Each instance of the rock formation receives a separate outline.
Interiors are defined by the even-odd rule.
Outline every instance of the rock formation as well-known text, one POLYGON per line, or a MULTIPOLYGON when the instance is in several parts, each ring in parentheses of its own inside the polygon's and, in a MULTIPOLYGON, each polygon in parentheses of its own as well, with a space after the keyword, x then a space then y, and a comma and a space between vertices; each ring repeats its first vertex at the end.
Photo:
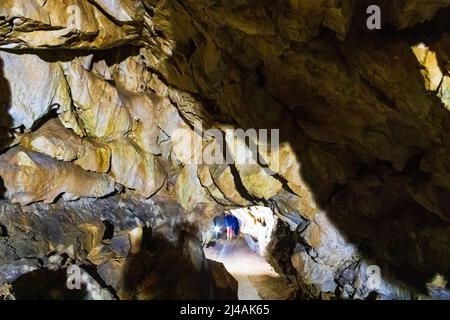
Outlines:
POLYGON ((37 271, 63 273, 71 262, 83 267, 89 287, 106 289, 96 297, 127 299, 202 298, 235 297, 236 284, 220 266, 206 260, 201 249, 202 232, 214 215, 225 210, 256 205, 270 207, 278 219, 265 255, 270 263, 295 286, 300 298, 364 299, 375 295, 381 299, 414 299, 431 295, 426 286, 437 274, 448 280, 450 271, 450 0, 372 1, 198 0, 70 0, 5 0, 0 5, 0 176, 4 185, 4 198, 0 204, 0 297, 16 287, 16 296, 23 294, 21 277, 32 276, 39 282, 37 271), (274 140, 257 134, 251 142, 227 134, 230 129, 279 131, 279 147, 273 148, 274 140), (373 3, 382 8, 382 30, 367 30, 367 7, 373 3), (199 161, 222 141, 225 145, 215 157, 234 161, 199 161), (382 281, 374 289, 368 272, 376 265, 381 271, 382 281), (258 161, 242 164, 239 157, 253 153, 249 144, 255 143, 258 161), (193 276, 207 285, 191 288, 193 276))

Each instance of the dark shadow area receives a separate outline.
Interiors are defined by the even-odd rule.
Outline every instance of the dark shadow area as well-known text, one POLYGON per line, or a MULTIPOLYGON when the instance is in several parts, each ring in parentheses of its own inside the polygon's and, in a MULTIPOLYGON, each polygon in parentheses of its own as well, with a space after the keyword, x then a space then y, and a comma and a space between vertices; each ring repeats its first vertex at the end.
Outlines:
POLYGON ((8 231, 6 227, 6 226, 0 224, 0 237, 8 237, 8 231))
POLYGON ((200 243, 194 244, 195 238, 183 232, 178 242, 174 243, 169 241, 158 233, 153 232, 148 227, 145 231, 142 243, 142 250, 138 253, 119 261, 120 267, 113 271, 110 263, 100 266, 99 273, 108 276, 120 289, 117 295, 122 299, 153 300, 192 300, 215 299, 237 299, 237 287, 234 293, 224 284, 223 288, 217 280, 219 278, 225 278, 226 269, 219 270, 215 264, 206 262, 200 243))
MULTIPOLYGON (((290 42, 289 57, 280 57, 281 61, 290 58, 295 63, 294 53, 302 57, 305 50, 326 61, 334 59, 362 84, 359 89, 368 94, 396 115, 386 120, 393 132, 382 147, 405 149, 404 165, 400 166, 364 148, 372 142, 368 140, 357 142, 347 138, 338 143, 340 136, 331 136, 328 141, 318 139, 315 132, 327 129, 326 114, 341 111, 317 91, 317 84, 309 85, 307 80, 296 74, 275 74, 270 61, 263 61, 261 53, 251 46, 260 41, 270 41, 260 36, 252 36, 223 25, 213 26, 201 30, 181 24, 193 18, 202 26, 207 25, 204 17, 189 5, 177 2, 164 8, 166 19, 171 19, 168 32, 177 45, 173 53, 164 64, 168 67, 160 76, 168 83, 183 90, 192 91, 186 84, 194 84, 197 98, 207 104, 200 117, 207 119, 232 119, 229 124, 244 129, 280 129, 280 143, 288 143, 302 163, 301 175, 312 191, 319 206, 350 243, 355 244, 365 258, 381 267, 383 274, 391 275, 422 292, 427 292, 424 286, 437 272, 450 278, 450 206, 450 193, 448 189, 438 188, 438 202, 442 208, 444 216, 439 216, 417 201, 416 193, 432 181, 431 173, 423 169, 424 154, 428 154, 438 147, 433 140, 434 132, 401 106, 404 102, 393 96, 391 91, 369 76, 352 52, 364 51, 367 59, 374 59, 374 63, 381 63, 370 55, 385 47, 387 43, 399 43, 383 59, 394 67, 398 59, 404 64, 401 69, 414 83, 424 84, 417 61, 409 45, 418 41, 428 43, 435 40, 448 29, 448 8, 444 9, 431 21, 398 32, 390 23, 382 32, 367 32, 362 20, 352 25, 347 40, 339 41, 331 30, 324 30, 309 44, 290 42), (196 83, 198 76, 192 70, 202 70, 200 53, 191 63, 189 71, 180 72, 187 57, 193 57, 209 35, 220 46, 222 62, 234 72, 239 72, 240 76, 233 85, 238 86, 242 103, 236 106, 221 99, 223 92, 233 87, 222 80, 207 79, 210 86, 196 83), (343 174, 336 174, 335 170, 342 170, 343 174)), ((438 98, 430 95, 423 86, 415 93, 433 106, 427 112, 443 124, 444 134, 449 132, 450 115, 438 98)), ((305 62, 299 58, 298 63, 306 63, 306 75, 319 76, 321 71, 312 59, 305 62)), ((165 30, 155 30, 156 35, 165 37, 165 30)), ((337 106, 343 110, 350 109, 350 103, 337 106)), ((365 12, 360 13, 363 5, 354 13, 366 17, 365 12)), ((349 91, 336 94, 349 95, 355 93, 349 91)), ((288 261, 290 254, 279 258, 288 261)), ((388 1, 378 1, 387 6, 388 1)), ((156 16, 159 10, 152 8, 156 16)), ((377 126, 368 129, 377 131, 377 126)), ((280 243, 280 252, 285 247, 280 243)), ((243 4, 242 13, 247 8, 243 4)), ((290 242, 286 248, 294 246, 290 242)), ((285 270, 289 275, 293 270, 285 270)), ((353 125, 349 120, 346 125, 353 125)))
POLYGON ((3 199, 4 199, 4 195, 6 191, 6 188, 5 188, 3 180, 2 180, 0 176, 0 200, 3 199))
POLYGON ((77 50, 63 49, 51 49, 53 50, 38 49, 34 50, 30 49, 23 49, 19 51, 16 50, 2 49, 4 51, 13 54, 30 54, 39 56, 43 60, 47 62, 69 62, 80 57, 87 57, 94 55, 93 61, 96 61, 104 59, 108 62, 114 61, 115 62, 124 60, 131 55, 135 55, 139 54, 139 47, 131 45, 121 46, 107 49, 91 50, 87 50, 81 49, 77 50))
POLYGON ((30 131, 34 132, 38 130, 47 122, 53 119, 57 119, 58 117, 58 113, 57 109, 51 109, 48 113, 43 116, 35 121, 33 125, 30 129, 30 131))
POLYGON ((106 220, 104 222, 103 220, 104 227, 105 225, 105 230, 103 235, 102 240, 108 240, 113 238, 114 234, 114 226, 110 221, 106 220))
MULTIPOLYGON (((4 74, 4 62, 0 57, 0 154, 3 154, 3 149, 9 145, 13 141, 10 131, 10 129, 13 124, 12 118, 8 112, 11 106, 12 101, 11 90, 9 83, 4 74)), ((3 199, 5 191, 6 191, 4 185, 3 181, 0 176, 0 199, 3 199)))
POLYGON ((14 295, 17 300, 82 300, 87 296, 87 292, 85 288, 69 290, 66 285, 67 275, 65 270, 55 271, 44 269, 40 269, 25 274, 13 282, 12 285, 14 289, 14 295))
POLYGON ((85 264, 81 266, 83 270, 87 272, 98 284, 101 288, 106 289, 112 295, 114 299, 118 299, 115 289, 111 286, 105 283, 105 282, 102 277, 98 274, 97 269, 95 265, 87 264, 85 264))
POLYGON ((10 109, 12 101, 12 97, 11 88, 9 82, 5 77, 4 72, 4 62, 0 57, 0 150, 9 144, 10 141, 9 130, 13 124, 13 121, 8 111, 10 109))

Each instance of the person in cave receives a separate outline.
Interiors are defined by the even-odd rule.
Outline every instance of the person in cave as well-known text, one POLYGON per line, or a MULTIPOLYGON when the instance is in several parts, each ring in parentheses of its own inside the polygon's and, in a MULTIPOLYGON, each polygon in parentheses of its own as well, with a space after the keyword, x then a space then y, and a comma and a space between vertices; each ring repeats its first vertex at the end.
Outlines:
POLYGON ((233 239, 235 237, 239 236, 240 228, 239 221, 235 216, 231 214, 227 214, 224 218, 224 223, 226 227, 227 235, 227 240, 229 241, 233 239))

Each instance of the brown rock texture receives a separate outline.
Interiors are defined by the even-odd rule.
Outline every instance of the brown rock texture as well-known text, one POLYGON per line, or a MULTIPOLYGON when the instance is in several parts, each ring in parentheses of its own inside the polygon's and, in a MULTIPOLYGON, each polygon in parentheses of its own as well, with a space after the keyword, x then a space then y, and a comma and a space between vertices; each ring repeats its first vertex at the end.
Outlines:
MULTIPOLYGON (((450 41, 450 0, 369 1, 285 0, 198 1, 194 0, 73 0, 70 5, 61 0, 8 0, 0 2, 0 175, 5 189, 0 221, 10 231, 9 223, 49 225, 54 210, 78 217, 74 220, 62 216, 52 228, 74 228, 73 232, 82 234, 79 248, 69 248, 50 228, 37 228, 39 250, 26 247, 36 258, 54 251, 93 268, 120 299, 207 298, 232 294, 235 283, 217 265, 208 266, 197 240, 214 215, 228 209, 258 205, 270 207, 279 219, 268 248, 267 260, 296 287, 300 298, 366 299, 371 292, 367 272, 370 266, 380 266, 383 281, 376 291, 380 299, 411 299, 427 293, 426 284, 437 274, 450 278, 450 41), (184 237, 181 241, 154 255, 145 248, 144 230, 135 225, 115 229, 114 237, 101 240, 103 222, 93 212, 113 209, 112 225, 133 219, 136 209, 150 202, 159 209, 139 220, 158 226, 158 213, 166 214, 168 200, 179 214, 171 227, 162 224, 159 232, 163 238, 184 237), (227 136, 228 129, 279 129, 279 148, 271 149, 272 143, 257 135, 254 140, 260 161, 242 164, 234 146, 251 153, 245 140, 227 136), (210 275, 208 285, 181 296, 192 283, 187 276, 170 288, 177 273, 162 279, 167 264, 180 266, 180 273, 201 277, 201 271, 210 275), (185 152, 194 150, 208 154, 221 140, 225 144, 217 158, 229 156, 232 162, 206 163, 185 152), (367 6, 377 4, 382 11, 382 29, 373 31, 366 29, 367 6), (133 200, 132 209, 118 208, 118 202, 133 200), (170 229, 188 223, 193 227, 185 231, 170 229), (130 268, 138 270, 139 278, 128 278, 130 268), (27 209, 38 213, 37 217, 26 216, 27 209), (200 144, 188 144, 197 137, 200 144)), ((18 257, 0 262, 6 268, 18 257)), ((48 267, 34 264, 30 270, 48 267)), ((16 280, 6 276, 5 285, 16 280)))
POLYGON ((8 236, 2 235, 0 246, 0 288, 6 288, 7 284, 13 284, 15 298, 37 299, 62 299, 66 297, 73 297, 74 293, 65 288, 66 276, 66 269, 75 263, 88 272, 83 278, 93 286, 101 284, 103 289, 79 293, 79 298, 108 299, 210 299, 214 298, 231 299, 236 298, 235 290, 236 284, 223 273, 221 279, 217 273, 219 266, 215 263, 209 263, 204 257, 200 242, 183 231, 182 220, 183 209, 169 199, 159 199, 157 204, 153 200, 145 201, 111 197, 107 199, 83 199, 59 205, 36 204, 23 208, 5 203, 0 203, 2 232, 7 232, 8 236), (49 218, 42 219, 37 215, 44 212, 49 218), (95 274, 95 280, 89 278, 89 274, 95 274), (39 286, 49 287, 40 290, 39 286))

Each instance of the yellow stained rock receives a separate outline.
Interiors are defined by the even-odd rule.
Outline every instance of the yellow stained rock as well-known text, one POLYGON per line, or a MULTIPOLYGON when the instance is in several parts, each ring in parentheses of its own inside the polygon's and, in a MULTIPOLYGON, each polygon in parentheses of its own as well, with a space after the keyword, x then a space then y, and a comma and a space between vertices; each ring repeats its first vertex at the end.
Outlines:
POLYGON ((437 58, 436 53, 431 51, 425 44, 421 43, 412 47, 412 49, 423 69, 422 68, 421 72, 425 80, 425 85, 427 90, 431 91, 435 91, 438 89, 443 77, 443 73, 440 69, 437 58))
POLYGON ((9 128, 16 128, 22 126, 27 130, 33 127, 36 122, 44 116, 52 109, 59 109, 60 113, 69 112, 71 105, 69 91, 62 72, 58 63, 50 63, 45 61, 36 55, 28 54, 17 54, 10 52, 0 51, 0 71, 1 75, 0 86, 1 93, 0 100, 2 111, 0 119, 0 125, 9 128))
POLYGON ((33 132, 24 134, 20 140, 20 145, 25 148, 45 154, 55 159, 65 161, 71 161, 88 171, 92 171, 100 173, 105 173, 109 171, 111 153, 109 148, 106 144, 89 141, 89 138, 82 138, 75 134, 72 130, 65 128, 59 119, 55 118, 48 121, 37 130, 33 132))
POLYGON ((40 3, 27 0, 4 0, 0 5, 0 22, 9 23, 9 29, 0 40, 0 47, 11 49, 59 47, 81 49, 97 49, 114 47, 130 42, 136 43, 139 36, 139 26, 135 23, 142 20, 142 3, 133 0, 111 1, 98 1, 101 8, 90 2, 82 0, 74 0, 70 2, 62 1, 47 1, 40 3), (29 22, 25 24, 12 24, 13 19, 21 19, 29 22), (41 28, 36 28, 37 24, 41 28), (120 24, 115 21, 120 21, 120 24))
POLYGON ((158 191, 163 184, 166 178, 165 171, 156 156, 145 152, 141 149, 128 138, 124 138, 108 143, 111 150, 111 169, 109 174, 115 181, 145 197, 149 197, 158 191))
POLYGON ((83 142, 84 149, 84 153, 77 159, 73 162, 85 170, 90 171, 101 173, 105 173, 109 172, 111 164, 111 150, 108 144, 95 142, 91 142, 87 139, 84 139, 83 142))
POLYGON ((109 140, 122 137, 132 129, 133 122, 129 111, 120 98, 116 88, 101 78, 91 73, 85 69, 79 63, 62 63, 65 75, 71 89, 72 98, 76 108, 77 113, 87 134, 92 137, 99 138, 103 140, 109 140))
POLYGON ((199 177, 202 184, 219 203, 228 204, 232 204, 240 206, 247 206, 252 205, 250 201, 242 197, 242 196, 236 187, 234 178, 228 165, 223 164, 219 165, 201 166, 199 170, 199 177))
POLYGON ((64 127, 61 123, 59 119, 51 119, 36 131, 29 133, 23 135, 20 141, 21 147, 45 154, 57 160, 70 161, 77 159, 80 155, 84 153, 84 148, 82 144, 82 139, 72 131, 64 127))
POLYGON ((274 177, 274 172, 266 168, 261 167, 257 162, 255 151, 246 146, 245 140, 236 134, 232 134, 228 131, 225 138, 230 152, 233 158, 235 166, 242 182, 247 191, 253 196, 260 199, 269 199, 276 194, 282 189, 282 184, 278 179, 274 177))
POLYGON ((441 99, 446 108, 450 110, 450 76, 445 76, 442 81, 438 95, 441 99))
POLYGON ((197 205, 210 202, 211 198, 207 196, 206 191, 202 186, 200 182, 199 178, 197 174, 197 165, 189 164, 183 167, 177 179, 175 188, 177 200, 186 211, 192 211, 197 205))
POLYGON ((103 197, 113 192, 115 185, 113 180, 107 176, 85 171, 80 167, 72 163, 60 161, 54 159, 46 155, 33 151, 27 150, 21 147, 15 147, 0 157, 0 175, 4 181, 7 192, 12 202, 24 205, 34 202, 41 201, 48 203, 52 203, 58 196, 62 194, 65 200, 73 200, 83 197, 103 197))

